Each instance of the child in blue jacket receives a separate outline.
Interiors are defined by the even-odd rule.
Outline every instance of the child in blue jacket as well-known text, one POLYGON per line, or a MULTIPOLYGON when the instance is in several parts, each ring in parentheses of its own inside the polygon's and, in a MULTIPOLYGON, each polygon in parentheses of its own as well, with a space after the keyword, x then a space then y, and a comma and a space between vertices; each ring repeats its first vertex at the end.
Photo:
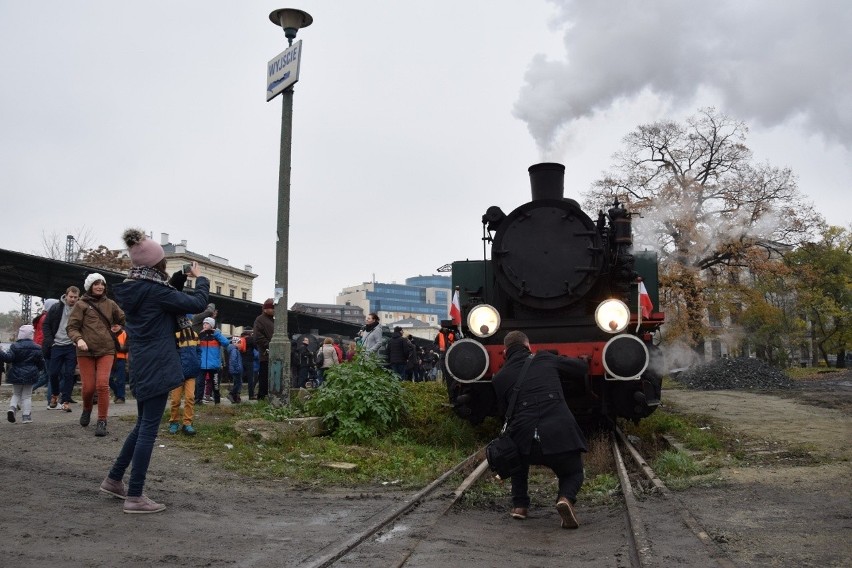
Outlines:
POLYGON ((26 424, 32 422, 31 416, 32 406, 32 388, 39 376, 40 372, 44 367, 44 359, 41 348, 33 341, 34 329, 32 325, 24 325, 19 328, 16 342, 10 346, 9 351, 5 352, 0 349, 0 361, 13 364, 6 374, 6 382, 13 386, 13 392, 7 416, 8 421, 13 423, 17 420, 15 416, 20 402, 22 413, 22 422, 26 424))
POLYGON ((227 396, 228 400, 233 404, 239 404, 241 401, 240 393, 242 388, 242 382, 243 368, 242 357, 237 344, 238 338, 233 338, 231 343, 228 346, 228 366, 230 375, 232 378, 232 386, 227 396))
POLYGON ((202 330, 199 334, 199 343, 201 350, 201 357, 200 372, 195 391, 197 402, 201 403, 203 395, 208 392, 208 386, 212 392, 214 404, 220 404, 219 377, 219 372, 222 366, 221 347, 226 347, 231 343, 219 330, 215 329, 215 321, 211 316, 203 319, 202 330))

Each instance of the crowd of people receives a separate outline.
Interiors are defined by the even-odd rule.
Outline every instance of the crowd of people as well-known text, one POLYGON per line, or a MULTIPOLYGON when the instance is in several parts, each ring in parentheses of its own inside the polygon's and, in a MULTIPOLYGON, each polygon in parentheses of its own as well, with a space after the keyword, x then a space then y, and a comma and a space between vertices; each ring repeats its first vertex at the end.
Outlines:
MULTIPOLYGON (((79 424, 86 428, 97 405, 95 436, 106 436, 109 404, 124 404, 127 397, 130 357, 125 313, 117 302, 107 296, 105 278, 96 272, 86 276, 82 290, 71 284, 59 299, 46 299, 41 312, 33 318, 31 325, 21 327, 19 340, 30 340, 42 353, 41 366, 25 375, 34 375, 34 380, 16 378, 23 386, 16 406, 32 403, 32 393, 45 386, 46 409, 71 413, 76 402, 71 395, 79 380, 82 403, 79 424)), ((249 400, 265 400, 268 394, 268 376, 269 346, 274 330, 274 302, 268 298, 252 326, 244 329, 240 336, 227 338, 217 327, 215 304, 209 302, 201 312, 179 316, 175 339, 182 370, 182 383, 170 392, 170 433, 195 434, 193 419, 195 405, 221 404, 220 382, 231 382, 226 397, 231 404, 240 404, 245 386, 249 400)), ((417 382, 438 379, 441 358, 454 339, 452 332, 443 327, 431 347, 418 346, 411 335, 404 335, 401 327, 395 327, 390 337, 384 337, 377 313, 369 313, 361 333, 353 341, 343 342, 338 338, 301 335, 291 341, 291 388, 320 388, 330 367, 353 360, 358 344, 368 353, 378 354, 384 364, 402 380, 417 382)), ((183 290, 188 275, 179 270, 164 281, 167 286, 179 292, 183 290)), ((27 411, 24 423, 32 422, 31 413, 27 411)), ((12 354, 3 354, 9 363, 12 354)), ((14 351, 24 349, 21 343, 14 351)))
MULTIPOLYGON (((269 397, 269 346, 274 333, 274 300, 266 300, 252 327, 229 339, 217 327, 215 305, 208 302, 209 283, 194 262, 188 271, 166 275, 163 247, 134 228, 124 233, 132 265, 127 279, 112 289, 114 300, 108 297, 105 277, 95 272, 84 278, 82 295, 78 287, 70 285, 59 300, 45 300, 44 310, 31 323, 19 327, 16 342, 6 351, 0 350, 0 362, 11 363, 6 380, 14 388, 6 419, 15 424, 20 410, 22 424, 32 423, 32 392, 44 385, 48 409, 72 413, 72 392, 78 374, 81 382, 80 427, 87 428, 97 405, 95 437, 107 436, 109 403, 124 404, 129 370, 138 418, 99 489, 122 500, 124 513, 157 513, 167 508, 144 495, 144 483, 162 417, 169 404, 169 434, 196 435, 193 423, 195 404, 221 403, 220 385, 223 378, 231 380, 226 397, 231 404, 240 404, 244 382, 251 401, 269 397), (194 295, 182 293, 189 275, 195 278, 194 295), (126 469, 131 468, 127 486, 124 482, 126 469)), ((585 441, 561 394, 559 375, 583 375, 585 362, 543 353, 533 358, 526 335, 512 331, 505 339, 507 363, 493 379, 499 404, 513 406, 515 397, 524 400, 513 420, 512 436, 523 458, 522 471, 512 475, 513 518, 523 520, 528 512, 527 473, 530 463, 549 466, 559 478, 557 509, 564 529, 578 527, 573 508, 583 478, 581 453, 586 451, 585 441), (525 383, 522 397, 516 391, 525 383), (528 366, 531 374, 524 383, 528 366)), ((457 331, 443 326, 430 347, 419 346, 398 327, 385 339, 376 313, 370 313, 355 341, 344 344, 337 338, 301 335, 291 341, 291 386, 321 388, 330 368, 353 361, 358 343, 365 353, 374 355, 401 380, 420 381, 435 380, 445 354, 457 337, 457 331)))

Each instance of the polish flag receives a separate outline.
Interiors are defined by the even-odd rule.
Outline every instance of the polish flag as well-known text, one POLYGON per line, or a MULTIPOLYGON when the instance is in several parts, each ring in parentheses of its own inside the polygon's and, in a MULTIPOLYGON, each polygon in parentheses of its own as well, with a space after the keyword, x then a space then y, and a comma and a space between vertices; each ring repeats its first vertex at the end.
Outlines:
POLYGON ((641 280, 638 285, 639 301, 639 306, 641 310, 642 317, 648 319, 650 315, 653 310, 653 304, 651 299, 644 284, 641 280))
POLYGON ((453 325, 461 325, 461 313, 459 295, 459 290, 455 289, 451 304, 449 310, 449 317, 452 321, 453 325))

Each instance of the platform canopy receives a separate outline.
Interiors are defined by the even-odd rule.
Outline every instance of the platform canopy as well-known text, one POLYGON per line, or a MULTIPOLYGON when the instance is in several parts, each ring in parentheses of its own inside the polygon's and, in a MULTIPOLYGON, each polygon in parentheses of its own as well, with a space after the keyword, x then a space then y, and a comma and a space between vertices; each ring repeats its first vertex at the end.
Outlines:
MULTIPOLYGON (((0 249, 0 291, 24 294, 40 298, 59 298, 69 286, 74 285, 82 289, 86 276, 93 272, 98 272, 106 278, 108 296, 112 287, 125 279, 127 274, 75 263, 51 259, 4 249, 0 249)), ((361 326, 339 320, 329 319, 288 310, 288 329, 291 335, 315 332, 321 335, 332 334, 347 337, 353 337, 361 326)), ((211 293, 208 300, 217 306, 219 321, 235 326, 251 327, 255 319, 261 312, 261 304, 231 297, 211 293)), ((194 290, 185 290, 192 295, 194 290)))

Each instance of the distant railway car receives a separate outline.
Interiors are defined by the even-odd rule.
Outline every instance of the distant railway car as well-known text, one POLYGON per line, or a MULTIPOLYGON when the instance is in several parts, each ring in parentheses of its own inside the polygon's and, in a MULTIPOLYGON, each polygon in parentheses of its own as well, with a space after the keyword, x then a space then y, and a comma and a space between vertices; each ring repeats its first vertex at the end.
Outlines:
POLYGON ((442 363, 450 400, 457 414, 475 423, 498 412, 491 379, 504 363, 502 340, 509 331, 520 330, 529 335, 532 351, 547 350, 589 361, 589 374, 582 382, 563 381, 564 397, 579 420, 612 419, 616 417, 638 420, 651 414, 660 403, 662 370, 661 351, 651 342, 655 331, 664 323, 664 314, 652 310, 658 303, 657 253, 632 251, 631 214, 616 201, 607 212, 599 212, 595 221, 574 200, 564 197, 564 165, 544 162, 529 167, 532 199, 506 214, 497 206, 489 207, 482 217, 483 241, 491 246, 490 259, 452 263, 453 284, 460 292, 463 337, 450 346, 442 363), (641 300, 646 308, 640 308, 640 282, 649 295, 641 300))

